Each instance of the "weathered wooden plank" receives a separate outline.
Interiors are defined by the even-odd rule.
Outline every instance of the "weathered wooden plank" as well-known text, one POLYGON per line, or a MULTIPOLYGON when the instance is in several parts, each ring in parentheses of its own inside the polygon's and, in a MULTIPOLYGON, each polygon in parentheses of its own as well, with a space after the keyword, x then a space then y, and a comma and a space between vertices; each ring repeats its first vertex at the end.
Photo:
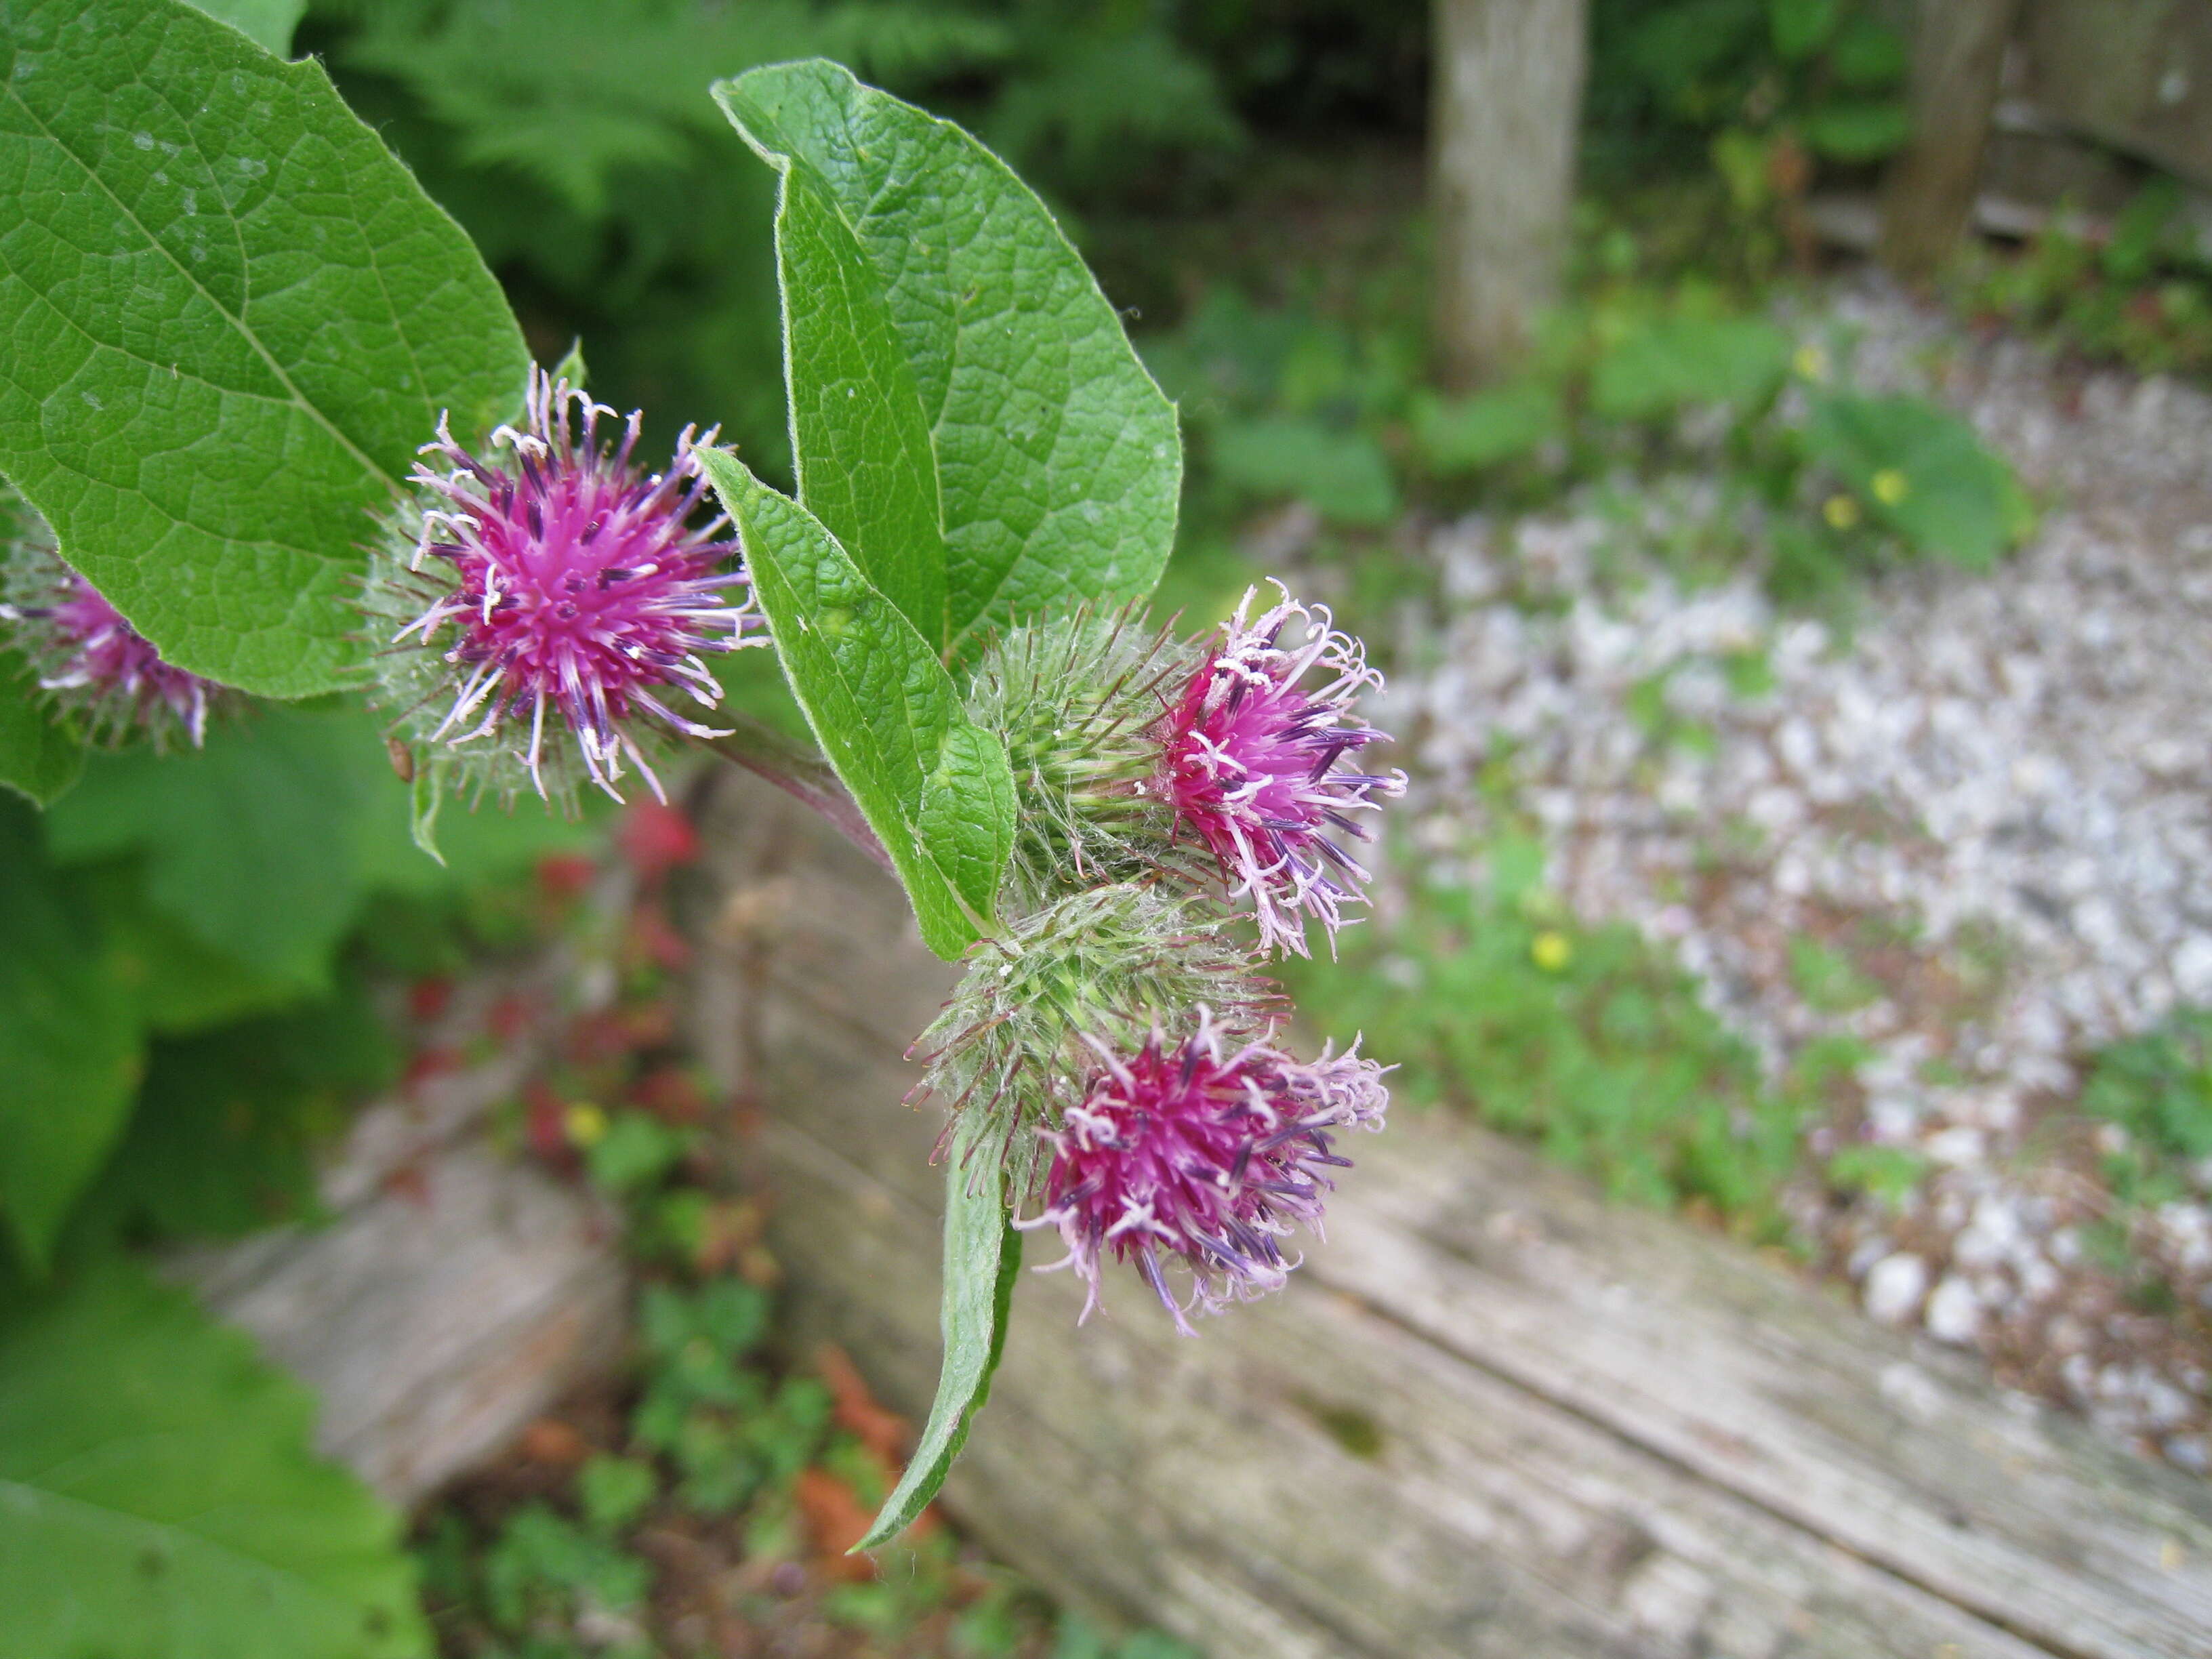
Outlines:
POLYGON ((1364 1144, 1361 1168, 1334 1207, 1333 1247, 1314 1260, 1313 1278, 1351 1293, 1472 1362, 1518 1381, 1705 1478, 2057 1652, 2087 1655, 2212 1652, 2212 1489, 2103 1443, 2076 1421, 1989 1389, 1971 1363, 1887 1337, 1770 1266, 1649 1213, 1607 1208, 1577 1184, 1462 1125, 1400 1122, 1393 1135, 1364 1144))
POLYGON ((231 1245, 180 1251, 169 1266, 219 1316, 244 1328, 318 1394, 318 1443, 397 1503, 408 1506, 497 1449, 582 1377, 609 1364, 620 1352, 626 1296, 609 1218, 585 1196, 484 1144, 483 1114, 517 1086, 525 1057, 520 1053, 430 1079, 409 1097, 374 1106, 357 1119, 321 1178, 325 1223, 272 1230, 231 1245))
MULTIPOLYGON (((1357 1300, 1308 1283, 1184 1340, 1132 1294, 1112 1319, 1074 1329, 1080 1297, 1064 1277, 1032 1276, 1018 1292, 1017 1323, 991 1402, 947 1491, 947 1504, 991 1548, 1064 1594, 1163 1623, 1217 1653, 1434 1656, 1772 1655, 2021 1659, 2042 1651, 1826 1545, 1378 1316, 1357 1300)), ((927 1402, 937 1362, 935 1217, 917 1195, 895 1191, 800 1130, 778 1122, 763 1139, 781 1200, 777 1235, 805 1341, 826 1335, 847 1345, 888 1399, 912 1410, 927 1402)), ((885 1073, 787 1052, 779 1079, 825 1094, 885 1073)), ((879 1141, 919 1159, 929 1140, 903 1121, 879 1141)))
MULTIPOLYGON (((1026 1276, 1006 1367, 946 1500, 988 1544, 1065 1595, 1142 1614, 1225 1653, 1392 1655, 2206 1655, 2212 1642, 2212 1493, 2094 1441, 2077 1425, 1995 1393, 1955 1358, 1915 1347, 1771 1265, 1659 1215, 1610 1209, 1579 1184, 1464 1125, 1404 1113, 1386 1136, 1360 1139, 1323 1247, 1284 1292, 1178 1340, 1129 1283, 1102 1320, 1073 1329, 1079 1297, 1063 1276, 1026 1276)), ((934 1116, 896 1104, 912 1074, 896 1057, 951 982, 913 938, 890 884, 759 788, 738 780, 714 787, 706 816, 716 880, 699 1006, 726 1026, 742 1004, 750 1054, 710 1032, 770 1112, 761 1147, 780 1193, 776 1235, 805 1336, 844 1341, 886 1398, 911 1411, 927 1401, 937 1361, 934 1116)))
POLYGON ((2201 186, 2212 187, 2212 9, 2199 0, 2026 0, 2021 33, 2026 63, 2026 96, 2050 119, 2161 166, 2201 186))

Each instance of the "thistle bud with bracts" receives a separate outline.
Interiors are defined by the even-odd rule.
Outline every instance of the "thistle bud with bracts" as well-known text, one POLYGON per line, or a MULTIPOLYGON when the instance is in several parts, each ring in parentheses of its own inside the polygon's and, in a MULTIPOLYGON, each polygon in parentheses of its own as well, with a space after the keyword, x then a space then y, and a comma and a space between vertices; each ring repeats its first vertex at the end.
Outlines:
POLYGON ((1208 641, 1187 641, 1139 629, 1129 612, 1088 611, 1013 629, 980 663, 969 697, 970 718, 1006 737, 1020 797, 1019 828, 1010 873, 1011 899, 1023 908, 1103 883, 1166 877, 1186 890, 1218 881, 1232 900, 1248 902, 1264 951, 1307 954, 1307 922, 1319 921, 1333 940, 1346 904, 1360 902, 1366 872, 1340 843, 1371 836, 1364 817, 1405 791, 1405 774, 1361 769, 1363 750, 1387 738, 1353 712, 1360 692, 1382 687, 1358 640, 1334 628, 1328 611, 1283 599, 1255 618, 1249 592, 1234 617, 1208 641))
POLYGON ((1249 974, 1247 954, 1227 938, 1228 917, 1151 885, 1122 884, 1069 896, 971 952, 961 988, 918 1045, 930 1064, 921 1088, 957 1114, 988 1114, 993 1132, 968 1141, 998 1158, 1017 1207, 1042 1206, 1022 1226, 1057 1228, 1089 1290, 1085 1316, 1097 1303, 1107 1258, 1131 1263, 1186 1333, 1191 1310, 1213 1310, 1280 1284, 1298 1258, 1282 1242, 1299 1225, 1317 1231, 1330 1169, 1342 1165, 1332 1138, 1345 1128, 1379 1127, 1387 1103, 1382 1068, 1352 1051, 1300 1063, 1273 1042, 1283 1005, 1271 986, 1249 974))
POLYGON ((977 665, 966 697, 969 718, 1005 739, 1018 793, 1017 835, 1009 866, 1009 904, 1018 912, 1032 911, 1058 896, 1117 883, 1171 875, 1187 890, 1212 874, 1195 847, 1176 838, 1173 816, 1158 787, 1163 760, 1161 723, 1180 687, 1203 659, 1197 644, 1176 638, 1170 629, 1147 629, 1135 607, 1102 611, 1087 605, 1068 614, 1015 627, 993 643, 977 665))

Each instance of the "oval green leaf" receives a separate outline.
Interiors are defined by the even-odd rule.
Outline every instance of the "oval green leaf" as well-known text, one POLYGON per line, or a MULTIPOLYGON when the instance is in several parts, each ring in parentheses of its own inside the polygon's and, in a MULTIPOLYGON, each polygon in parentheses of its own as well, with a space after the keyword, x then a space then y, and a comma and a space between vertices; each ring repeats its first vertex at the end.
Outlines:
POLYGON ((1002 741, 968 720, 958 690, 932 646, 807 509, 763 485, 726 451, 707 450, 700 459, 740 534, 752 582, 792 688, 819 743, 899 872, 929 948, 950 961, 989 927, 1014 832, 1014 785, 1002 741))
POLYGON ((0 793, 0 1209, 10 1241, 34 1271, 44 1271, 53 1239, 79 1194, 108 1154, 128 1120, 140 1071, 143 1043, 134 989, 82 895, 58 878, 45 858, 40 820, 28 805, 0 793))
POLYGON ((356 651, 345 598, 371 526, 446 408, 459 434, 478 433, 509 412, 520 393, 527 352, 498 288, 465 234, 340 100, 318 63, 286 64, 181 0, 15 0, 0 10, 0 469, 50 521, 68 558, 175 665, 270 696, 301 696, 329 689, 356 651))
POLYGON ((90 1655, 161 1656, 161 1659, 417 1659, 431 1651, 396 1517, 351 1476, 309 1449, 313 1413, 307 1392, 261 1361, 245 1335, 217 1328, 185 1297, 123 1261, 109 1261, 35 1301, 0 1308, 0 1650, 14 1659, 79 1659, 90 1655))
POLYGON ((805 498, 885 592, 928 594, 927 540, 907 529, 927 506, 924 489, 848 503, 841 480, 860 456, 883 477, 905 479, 923 459, 916 445, 926 436, 943 542, 943 618, 909 617, 949 660, 968 656, 1009 622, 1087 599, 1138 600, 1152 592, 1173 544, 1182 463, 1175 410, 1130 348, 1119 317, 1041 201, 996 157, 962 129, 860 82, 840 65, 817 60, 765 67, 716 85, 714 94, 748 143, 786 176, 781 253, 794 441, 805 498), (887 319, 904 362, 888 352, 881 319, 887 319))
POLYGON ((960 1117, 947 1158, 947 1207, 945 1225, 941 1328, 945 1348, 939 1385, 925 1430, 899 1483, 854 1550, 872 1550, 890 1540, 915 1520, 940 1488, 967 1437, 975 1413, 983 1407, 1004 1348, 1012 1291, 1021 1258, 1021 1235, 1013 1226, 995 1161, 994 1145, 1004 1127, 975 1109, 960 1117), (978 1155, 990 1166, 974 1167, 978 1155))

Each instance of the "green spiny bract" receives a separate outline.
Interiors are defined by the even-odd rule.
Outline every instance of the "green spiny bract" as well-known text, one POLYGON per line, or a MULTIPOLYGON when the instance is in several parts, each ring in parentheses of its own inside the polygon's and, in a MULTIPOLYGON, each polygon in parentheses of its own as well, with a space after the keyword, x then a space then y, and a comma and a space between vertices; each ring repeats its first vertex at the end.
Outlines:
POLYGON ((999 1130, 992 1139, 1018 1202, 1035 1185, 1042 1130, 1055 1129, 1100 1064, 1100 1049, 1133 1052, 1162 1025, 1180 1029, 1202 1006, 1225 1035, 1239 1039, 1261 1035, 1281 1005, 1274 986, 1249 974, 1248 952, 1228 936, 1232 919, 1146 884, 1119 883, 1064 897, 970 951, 963 978, 943 1012, 913 1046, 929 1067, 911 1099, 929 1094, 953 1113, 988 1112, 999 1130))
POLYGON ((1157 792, 1162 753, 1156 726, 1202 658, 1197 648, 1163 630, 1148 631, 1134 607, 1101 611, 1085 606, 1068 615, 1018 626, 992 645, 976 669, 968 696, 968 713, 979 726, 1000 732, 1006 744, 1018 791, 1019 827, 1008 870, 1008 909, 1030 913, 1068 893, 1166 872, 1201 882, 1212 873, 1198 848, 1176 844, 1174 817, 1157 792))

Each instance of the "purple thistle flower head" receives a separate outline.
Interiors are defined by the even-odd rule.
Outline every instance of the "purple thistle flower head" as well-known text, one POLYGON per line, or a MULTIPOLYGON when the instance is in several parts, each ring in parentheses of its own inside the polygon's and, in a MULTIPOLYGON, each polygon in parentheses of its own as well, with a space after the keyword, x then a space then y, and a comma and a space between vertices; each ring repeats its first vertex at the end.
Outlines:
POLYGON ((204 744, 210 714, 231 698, 226 687, 169 665, 95 587, 58 557, 40 522, 13 550, 7 563, 7 602, 0 605, 0 619, 14 623, 13 641, 32 663, 40 689, 51 694, 57 706, 81 715, 89 739, 116 744, 143 733, 159 750, 179 731, 195 747, 204 744))
POLYGON ((1084 1319, 1098 1305, 1104 1258, 1133 1263, 1186 1334, 1194 1334, 1186 1315, 1194 1307, 1211 1313, 1279 1286, 1298 1259, 1286 1256, 1281 1241, 1300 1224, 1319 1236, 1328 1170, 1349 1164, 1333 1151, 1333 1133, 1349 1127, 1380 1128, 1389 1097, 1380 1067, 1355 1051, 1300 1063, 1260 1038, 1231 1049, 1203 1006, 1190 1035, 1171 1047, 1157 1029, 1133 1054, 1117 1054, 1109 1044, 1093 1042, 1099 1062, 1082 1100, 1065 1109, 1060 1127, 1047 1135, 1053 1152, 1042 1214, 1018 1225, 1057 1227, 1069 1251, 1064 1262, 1088 1283, 1084 1319), (1177 1300, 1165 1258, 1178 1259, 1193 1280, 1188 1303, 1177 1300))
POLYGON ((617 412, 532 367, 523 429, 503 427, 493 433, 494 459, 480 459, 454 441, 442 416, 435 441, 423 447, 446 470, 418 463, 413 475, 422 501, 407 517, 404 551, 387 550, 365 588, 363 608, 380 623, 398 623, 377 664, 409 735, 511 795, 525 777, 543 798, 585 780, 615 797, 625 757, 661 793, 640 739, 657 726, 703 738, 723 735, 672 707, 679 697, 711 708, 721 690, 701 655, 765 641, 746 634, 750 598, 726 518, 702 512, 708 489, 696 454, 716 437, 684 429, 667 471, 649 476, 632 461, 642 417, 633 411, 618 435, 602 439, 600 423, 617 412))
POLYGON ((1361 642, 1334 628, 1327 607, 1297 605, 1278 582, 1280 600, 1255 620, 1247 620, 1257 589, 1250 591, 1163 723, 1164 756, 1157 791, 1216 859, 1235 896, 1250 896, 1263 947, 1306 955, 1305 921, 1318 918, 1334 939, 1342 903, 1358 899, 1366 872, 1331 838, 1333 830, 1364 841, 1371 833, 1350 816, 1405 792, 1405 774, 1376 775, 1354 769, 1365 746, 1388 738, 1354 717, 1352 708, 1360 690, 1382 688, 1382 676, 1366 665, 1361 642), (1300 683, 1316 669, 1328 678, 1316 690, 1300 683))

